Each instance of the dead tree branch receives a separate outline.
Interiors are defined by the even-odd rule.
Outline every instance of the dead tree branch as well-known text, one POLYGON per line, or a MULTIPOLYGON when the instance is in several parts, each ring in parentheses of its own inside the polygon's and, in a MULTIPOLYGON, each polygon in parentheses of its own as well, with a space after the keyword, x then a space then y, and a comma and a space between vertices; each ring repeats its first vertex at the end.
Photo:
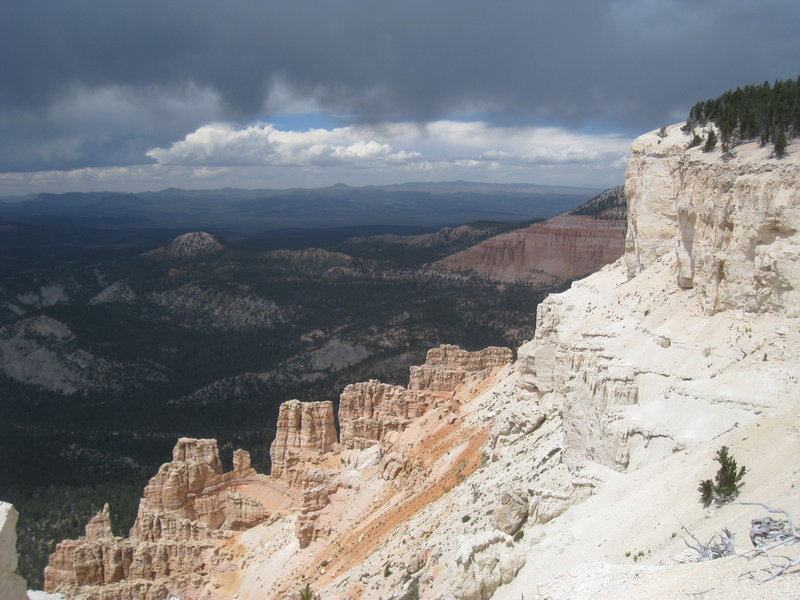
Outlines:
MULTIPOLYGON (((765 556, 773 569, 762 569, 758 571, 765 571, 770 575, 759 583, 765 583, 794 570, 795 568, 800 569, 800 556, 793 558, 783 555, 773 555, 772 552, 777 548, 791 544, 800 543, 800 533, 796 528, 790 514, 785 509, 773 508, 763 503, 751 502, 741 502, 742 505, 752 505, 759 506, 773 514, 782 514, 786 516, 786 521, 780 521, 767 517, 751 520, 751 540, 756 548, 741 555, 750 560, 759 556, 765 556)), ((755 571, 747 572, 752 576, 755 571)))
POLYGON ((679 520, 682 529, 694 540, 695 544, 690 544, 685 537, 681 536, 686 546, 698 553, 698 557, 697 562, 715 559, 736 554, 735 549, 735 534, 726 528, 714 535, 704 544, 688 530, 679 520))

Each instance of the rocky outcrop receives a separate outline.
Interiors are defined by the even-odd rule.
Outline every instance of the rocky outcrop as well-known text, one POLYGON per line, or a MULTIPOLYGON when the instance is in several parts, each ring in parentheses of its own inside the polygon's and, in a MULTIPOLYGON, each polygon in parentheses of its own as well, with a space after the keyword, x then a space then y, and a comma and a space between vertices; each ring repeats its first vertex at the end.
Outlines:
POLYGON ((797 153, 779 161, 754 142, 737 147, 737 157, 726 161, 717 153, 704 153, 698 148, 686 150, 687 140, 676 125, 662 138, 651 133, 634 142, 625 188, 630 204, 625 259, 574 285, 568 293, 548 297, 538 308, 536 337, 519 349, 519 365, 533 389, 563 410, 566 460, 573 465, 589 459, 619 469, 633 469, 664 458, 686 446, 711 437, 785 402, 793 370, 790 354, 794 328, 777 326, 781 318, 797 315, 797 303, 800 196, 800 167, 797 153), (767 365, 783 374, 777 379, 765 376, 767 365))
POLYGON ((467 351, 453 345, 444 345, 429 350, 424 365, 410 367, 409 388, 381 383, 375 380, 348 385, 340 395, 339 418, 342 445, 349 449, 364 449, 374 444, 384 442, 391 433, 403 431, 411 420, 421 416, 434 407, 445 404, 459 385, 469 378, 485 378, 491 370, 509 363, 512 359, 512 352, 509 348, 491 347, 475 352, 467 351))
POLYGON ((226 518, 221 528, 239 531, 250 528, 265 521, 270 516, 261 502, 254 498, 234 492, 227 492, 225 499, 225 512, 226 518))
POLYGON ((412 366, 410 370, 409 389, 414 390, 426 390, 452 392, 469 375, 486 376, 488 370, 507 364, 512 361, 512 352, 509 348, 491 347, 475 352, 463 350, 457 346, 449 345, 443 345, 428 351, 425 363, 419 366, 412 366))
POLYGON ((221 507, 208 502, 201 493, 221 481, 222 471, 216 440, 180 438, 173 450, 173 461, 164 464, 146 486, 140 508, 140 512, 154 513, 164 511, 187 519, 196 520, 205 525, 217 528, 222 522, 221 507))
POLYGON ((612 188, 574 211, 522 229, 492 237, 470 248, 442 259, 435 264, 454 271, 471 271, 494 280, 507 282, 526 281, 541 285, 550 285, 584 276, 619 258, 623 251, 626 226, 624 204, 618 201, 620 188, 612 188))
POLYGON ((224 246, 216 240, 214 236, 206 232, 190 232, 176 237, 169 245, 144 253, 143 256, 154 258, 184 259, 206 257, 217 253, 223 250, 224 246))
POLYGON ((488 531, 461 539, 456 564, 463 570, 452 594, 459 600, 488 600, 500 585, 510 582, 524 564, 524 559, 518 554, 513 552, 513 542, 510 536, 499 531, 488 531))
POLYGON ((509 535, 514 535, 521 527, 527 518, 529 510, 529 505, 528 496, 523 491, 515 490, 504 492, 501 496, 494 512, 492 521, 495 528, 509 535))
POLYGON ((771 158, 770 149, 753 142, 737 146, 734 159, 725 160, 720 152, 704 153, 700 148, 686 149, 686 137, 674 125, 659 145, 652 135, 634 141, 626 182, 631 217, 626 242, 625 258, 629 276, 640 273, 666 254, 674 254, 677 262, 676 282, 683 288, 695 288, 705 314, 713 314, 727 309, 800 316, 800 186, 800 165, 796 153, 783 159, 771 158))
POLYGON ((233 451, 232 460, 233 471, 238 474, 244 474, 255 473, 255 469, 252 467, 251 460, 251 456, 249 452, 241 449, 238 449, 233 451))
POLYGON ((18 514, 11 504, 0 501, 0 598, 7 600, 26 600, 27 596, 25 580, 17 574, 18 560, 16 546, 16 526, 18 514))
POLYGON ((271 469, 271 476, 276 478, 285 477, 292 478, 292 468, 300 462, 309 462, 323 454, 331 451, 338 438, 334 422, 333 403, 329 401, 304 403, 298 400, 291 400, 281 404, 276 425, 276 437, 270 447, 271 469))
POLYGON ((85 537, 61 542, 51 556, 45 572, 45 591, 66 593, 70 598, 123 600, 129 598, 149 598, 163 600, 171 594, 197 585, 213 570, 233 568, 237 564, 221 545, 237 531, 254 526, 268 519, 271 515, 258 499, 232 490, 250 481, 255 472, 250 465, 249 453, 237 450, 234 455, 235 469, 229 473, 223 473, 215 440, 180 438, 173 451, 173 460, 163 465, 144 490, 136 520, 128 538, 113 537, 108 503, 87 525, 85 537), (101 591, 91 586, 105 586, 101 591))
POLYGON ((85 536, 87 540, 92 541, 113 537, 110 515, 110 508, 107 502, 101 511, 86 524, 85 531, 85 536))
POLYGON ((341 442, 344 447, 362 449, 382 441, 389 433, 403 430, 410 420, 420 416, 433 406, 444 401, 441 395, 425 390, 412 390, 399 386, 385 384, 375 380, 348 385, 341 394, 338 414, 341 433, 341 442))

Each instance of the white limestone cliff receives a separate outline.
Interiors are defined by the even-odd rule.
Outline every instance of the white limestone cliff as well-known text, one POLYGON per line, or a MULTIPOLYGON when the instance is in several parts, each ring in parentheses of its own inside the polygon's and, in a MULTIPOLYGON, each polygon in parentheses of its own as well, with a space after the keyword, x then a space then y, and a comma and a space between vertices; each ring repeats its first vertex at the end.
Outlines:
POLYGON ((4 600, 23 600, 27 598, 25 580, 16 573, 18 561, 16 546, 16 525, 18 517, 18 513, 11 504, 0 501, 0 597, 4 600))

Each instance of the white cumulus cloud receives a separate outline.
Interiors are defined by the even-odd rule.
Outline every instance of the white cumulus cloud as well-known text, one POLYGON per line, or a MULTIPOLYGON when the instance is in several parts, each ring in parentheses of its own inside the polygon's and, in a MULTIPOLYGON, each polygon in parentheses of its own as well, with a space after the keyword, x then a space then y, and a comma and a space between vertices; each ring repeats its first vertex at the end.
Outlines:
POLYGON ((491 163, 542 165, 563 163, 580 164, 602 163, 613 164, 625 155, 630 141, 622 136, 581 134, 554 127, 498 127, 479 121, 440 120, 423 125, 412 123, 389 123, 296 131, 281 130, 266 122, 239 128, 221 122, 204 126, 166 147, 150 150, 147 155, 163 165, 220 166, 264 165, 279 166, 329 166, 344 165, 352 167, 397 166, 406 165, 421 166, 487 166, 491 163))

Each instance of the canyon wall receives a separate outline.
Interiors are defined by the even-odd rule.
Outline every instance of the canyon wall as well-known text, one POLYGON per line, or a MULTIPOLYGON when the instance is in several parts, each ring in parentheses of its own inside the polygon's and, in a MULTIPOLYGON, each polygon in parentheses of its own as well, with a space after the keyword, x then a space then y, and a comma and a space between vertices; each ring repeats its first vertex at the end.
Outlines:
MULTIPOLYGON (((215 595, 227 577, 247 564, 248 558, 235 550, 237 533, 263 527, 291 526, 287 531, 299 551, 344 533, 337 516, 343 497, 363 505, 353 478, 353 470, 370 466, 380 470, 374 480, 388 485, 425 465, 412 457, 400 438, 410 424, 437 408, 451 410, 457 390, 480 382, 511 361, 511 350, 491 347, 477 352, 464 351, 456 346, 443 346, 428 352, 428 362, 419 368, 437 389, 410 389, 372 381, 350 385, 343 391, 340 403, 341 442, 336 432, 332 402, 287 401, 280 406, 275 439, 271 445, 272 475, 258 475, 251 466, 249 452, 234 450, 232 472, 223 472, 215 440, 180 438, 173 451, 172 461, 164 464, 146 486, 135 522, 127 538, 113 536, 108 504, 86 526, 84 537, 59 543, 45 571, 45 590, 81 600, 163 600, 176 594, 188 599, 200 596, 214 580, 211 590, 215 595)), ((278 598, 295 582, 282 579, 277 572, 278 598)), ((351 514, 348 523, 354 527, 362 520, 351 514)))
POLYGON ((535 284, 548 285, 585 276, 618 259, 623 251, 625 232, 625 220, 600 218, 588 215, 564 214, 526 228, 495 236, 465 250, 440 260, 436 264, 455 271, 471 271, 495 280, 506 282, 527 281, 535 284))
POLYGON ((306 461, 317 455, 330 451, 337 440, 332 402, 312 402, 306 403, 291 399, 280 406, 276 429, 276 437, 270 447, 271 473, 272 477, 280 477, 287 473, 294 464, 306 461))

